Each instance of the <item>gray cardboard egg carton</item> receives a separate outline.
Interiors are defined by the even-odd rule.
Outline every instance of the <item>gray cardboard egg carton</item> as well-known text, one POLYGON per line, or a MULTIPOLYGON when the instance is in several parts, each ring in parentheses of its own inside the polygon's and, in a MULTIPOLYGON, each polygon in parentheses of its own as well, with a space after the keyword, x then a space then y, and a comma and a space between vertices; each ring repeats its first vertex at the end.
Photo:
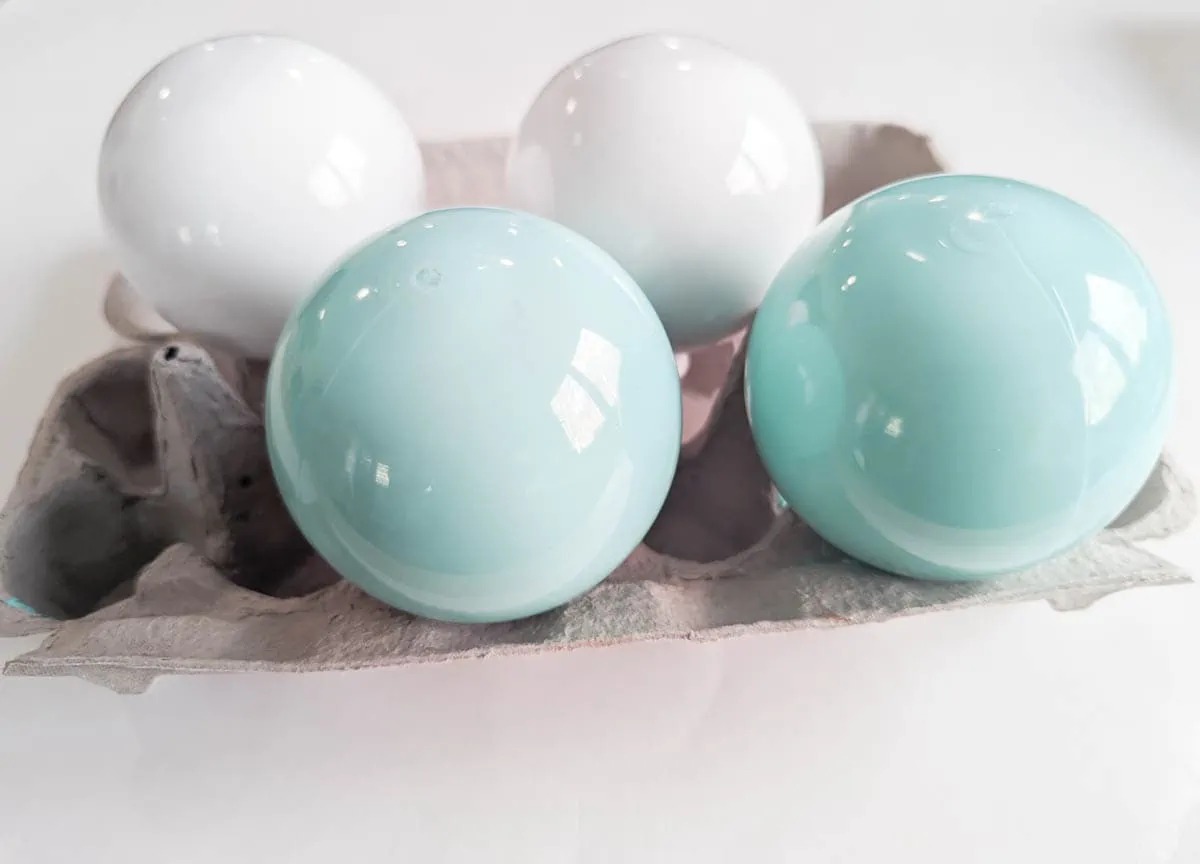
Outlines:
MULTIPOLYGON (((565 607, 527 620, 496 625, 457 625, 421 620, 388 608, 337 577, 311 550, 289 520, 269 474, 261 422, 263 368, 180 336, 165 334, 148 311, 127 309, 132 295, 118 284, 106 310, 118 330, 141 340, 96 360, 67 378, 53 396, 0 520, 0 564, 8 602, 0 605, 0 637, 50 632, 42 646, 8 663, 6 675, 77 675, 128 693, 141 690, 159 674, 247 670, 295 671, 356 668, 662 638, 714 639, 752 631, 858 624, 928 611, 1040 599, 1069 610, 1125 588, 1187 582, 1187 574, 1139 547, 1136 542, 1181 531, 1195 511, 1191 487, 1166 458, 1161 461, 1143 491, 1114 525, 1080 549, 1032 570, 981 585, 925 583, 891 577, 857 563, 822 542, 790 513, 781 513, 751 440, 740 390, 742 333, 685 361, 685 453, 664 510, 641 547, 599 587, 565 607), (62 621, 29 612, 27 608, 79 618, 62 621)), ((819 127, 827 178, 827 212, 889 181, 943 170, 927 139, 898 126, 847 125, 819 127)), ((502 203, 503 139, 426 145, 430 205, 502 203)))

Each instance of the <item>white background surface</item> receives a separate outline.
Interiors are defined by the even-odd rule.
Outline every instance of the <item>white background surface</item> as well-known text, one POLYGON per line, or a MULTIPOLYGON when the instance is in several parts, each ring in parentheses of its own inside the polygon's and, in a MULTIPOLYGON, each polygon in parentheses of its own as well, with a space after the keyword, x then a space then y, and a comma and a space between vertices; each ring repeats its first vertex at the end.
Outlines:
MULTIPOLYGON (((833 862, 1191 864, 1200 860, 1200 588, 1190 586, 1117 595, 1082 613, 1058 614, 1041 604, 925 617, 892 624, 708 644, 656 644, 355 674, 164 679, 141 697, 122 697, 74 680, 0 680, 0 860, 8 864, 407 862, 833 862)), ((570 57, 620 34, 669 27, 721 38, 775 68, 819 119, 900 119, 934 134, 953 165, 1047 183, 1095 208, 1125 232, 1158 275, 1176 320, 1182 381, 1173 445, 1192 474, 1200 476, 1200 419, 1195 392, 1200 166, 1200 24, 1185 21, 1186 3, 1003 3, 1003 23, 977 3, 730 0, 441 0, 422 4, 368 0, 202 0, 8 0, 0 3, 0 381, 0 480, 7 489, 42 405, 61 374, 110 344, 97 310, 110 265, 100 240, 93 183, 94 157, 106 121, 122 95, 156 59, 185 43, 216 33, 259 28, 287 31, 346 57, 389 89, 423 138, 510 131, 542 82, 570 57)), ((1156 550, 1200 570, 1200 534, 1195 531, 1156 550)), ((0 658, 31 646, 24 640, 0 643, 0 658)))

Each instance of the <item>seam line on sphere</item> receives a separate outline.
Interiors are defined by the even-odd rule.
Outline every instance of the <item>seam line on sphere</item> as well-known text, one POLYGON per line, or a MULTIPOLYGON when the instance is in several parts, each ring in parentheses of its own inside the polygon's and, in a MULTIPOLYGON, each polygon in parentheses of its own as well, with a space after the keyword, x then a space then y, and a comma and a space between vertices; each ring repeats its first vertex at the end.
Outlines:
POLYGON ((393 296, 376 315, 366 328, 362 331, 342 357, 321 393, 322 397, 326 396, 340 374, 344 366, 355 352, 361 341, 377 327, 379 323, 396 303, 399 299, 397 295, 393 296))
MULTIPOLYGON (((1071 342, 1073 360, 1078 357, 1081 340, 1077 334, 1058 291, 1038 276, 1028 264, 1015 243, 1002 224, 998 226, 1001 235, 1022 269, 1041 290, 1052 307, 1071 342)), ((1072 507, 1072 516, 1078 514, 1086 492, 1090 487, 1091 473, 1091 456, 1090 427, 1087 422, 1086 394, 1085 396, 1083 450, 1083 464, 1084 470, 1079 492, 1072 507)))

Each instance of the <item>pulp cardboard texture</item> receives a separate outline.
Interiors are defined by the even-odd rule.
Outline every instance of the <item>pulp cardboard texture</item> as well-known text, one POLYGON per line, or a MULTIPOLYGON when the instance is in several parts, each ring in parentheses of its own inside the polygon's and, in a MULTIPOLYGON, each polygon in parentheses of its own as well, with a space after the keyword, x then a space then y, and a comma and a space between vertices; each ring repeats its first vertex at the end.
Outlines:
MULTIPOLYGON (((644 542, 601 586, 564 607, 520 622, 464 626, 424 620, 390 609, 341 579, 317 558, 289 520, 268 471, 261 419, 263 367, 168 330, 118 279, 104 309, 112 325, 136 343, 104 355, 68 377, 53 396, 0 520, 0 564, 7 600, 0 608, 0 637, 50 632, 43 645, 7 664, 5 675, 76 675, 125 692, 139 692, 160 674, 248 670, 298 671, 358 668, 664 638, 716 639, 753 631, 859 624, 930 611, 1038 599, 1072 610, 1118 590, 1188 581, 1188 574, 1139 547, 1136 542, 1181 531, 1196 509, 1190 485, 1164 457, 1138 497, 1111 527, 1079 549, 1028 571, 983 584, 923 583, 882 574, 829 547, 789 512, 782 512, 753 446, 740 391, 743 332, 681 360, 685 405, 684 453, 666 505, 644 542)), ((818 127, 826 174, 826 213, 895 179, 945 170, 927 139, 900 126, 848 124, 818 127)), ((425 144, 430 206, 503 203, 504 139, 425 144)))

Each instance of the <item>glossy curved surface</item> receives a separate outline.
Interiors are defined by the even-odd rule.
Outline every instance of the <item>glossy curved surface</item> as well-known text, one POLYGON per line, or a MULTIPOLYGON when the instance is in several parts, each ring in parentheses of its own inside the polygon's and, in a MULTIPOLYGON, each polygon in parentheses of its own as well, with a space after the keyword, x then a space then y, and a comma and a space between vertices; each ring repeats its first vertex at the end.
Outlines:
POLYGON ((720 339, 741 327, 758 306, 770 282, 801 238, 819 221, 823 196, 822 164, 810 125, 788 91, 765 69, 721 47, 693 38, 651 35, 621 40, 571 62, 547 84, 524 118, 507 163, 509 204, 557 220, 597 242, 627 269, 650 298, 676 347, 691 348, 720 339))
POLYGON ((101 148, 98 182, 102 212, 121 271, 162 316, 180 329, 209 336, 253 356, 268 357, 289 313, 348 249, 423 210, 424 184, 420 152, 405 121, 381 90, 342 61, 301 42, 282 37, 249 35, 228 37, 188 47, 162 61, 137 84, 116 111, 101 148))
POLYGON ((830 543, 884 570, 930 579, 978 579, 1033 565, 1083 541, 1116 517, 1140 489, 1161 450, 1168 418, 1172 376, 1172 341, 1164 306, 1144 265, 1114 229, 1086 209, 1052 192, 1012 181, 978 176, 937 176, 900 183, 866 196, 827 219, 781 270, 754 322, 748 349, 746 395, 755 439, 769 472, 790 506, 830 543))
POLYGON ((349 258, 291 318, 270 369, 266 406, 268 440, 274 470, 287 505, 311 543, 341 574, 392 606, 424 616, 459 621, 497 621, 524 617, 559 606, 603 580, 638 545, 662 506, 676 468, 681 436, 681 398, 674 358, 662 326, 636 284, 606 253, 568 229, 535 216, 495 209, 471 208, 432 212, 386 233, 349 258))

